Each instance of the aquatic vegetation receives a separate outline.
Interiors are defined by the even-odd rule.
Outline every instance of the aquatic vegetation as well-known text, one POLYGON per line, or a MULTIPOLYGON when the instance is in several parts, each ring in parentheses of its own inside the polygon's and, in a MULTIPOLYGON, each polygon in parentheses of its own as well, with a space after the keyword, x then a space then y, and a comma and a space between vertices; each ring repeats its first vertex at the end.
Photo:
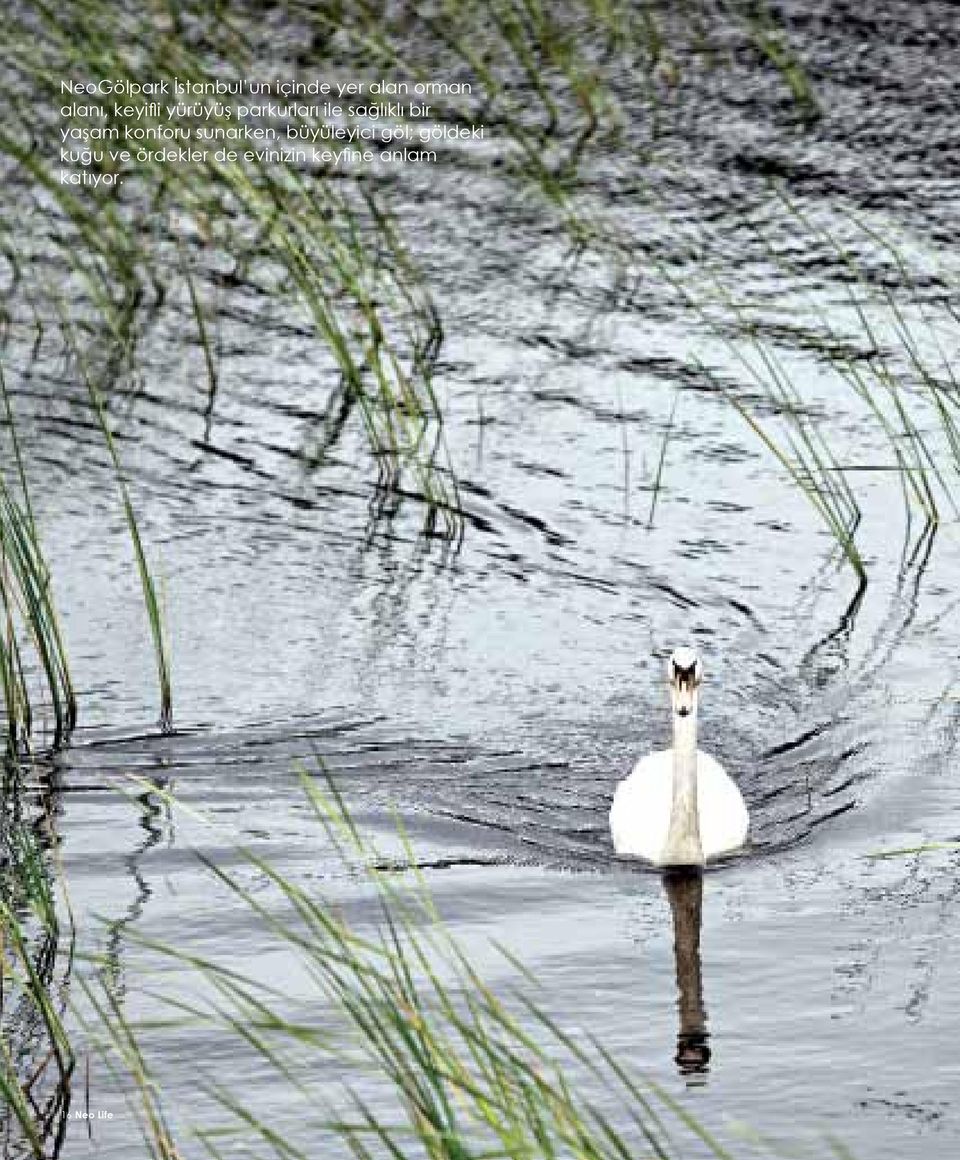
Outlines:
MULTIPOLYGON (((133 365, 144 319, 185 290, 202 350, 211 402, 223 384, 209 324, 215 313, 203 290, 216 276, 242 286, 254 278, 304 311, 364 425, 382 487, 404 495, 403 473, 412 472, 428 531, 455 540, 462 532, 457 491, 444 449, 440 408, 430 382, 441 334, 439 313, 396 227, 376 174, 307 170, 294 162, 205 158, 166 164, 161 142, 146 140, 121 168, 106 153, 83 169, 107 183, 82 191, 59 182, 52 152, 33 148, 38 134, 84 126, 84 117, 55 118, 62 76, 197 82, 246 76, 257 60, 253 26, 244 10, 188 4, 173 10, 75 0, 63 7, 41 1, 9 16, 9 71, 0 84, 12 114, 0 138, 0 151, 19 176, 20 210, 35 220, 55 219, 60 253, 83 279, 94 314, 121 356, 133 365), (232 271, 216 271, 210 259, 229 254, 232 271)), ((367 80, 389 76, 447 91, 431 97, 435 117, 496 127, 501 162, 540 196, 579 247, 592 241, 599 226, 573 200, 583 155, 618 139, 625 121, 617 91, 623 68, 647 87, 645 101, 654 111, 659 98, 655 77, 676 41, 691 42, 705 58, 714 50, 710 16, 698 6, 634 5, 614 0, 582 0, 563 9, 499 0, 494 4, 445 4, 396 10, 385 4, 288 5, 284 17, 305 47, 295 66, 350 68, 367 80)), ((809 102, 799 63, 772 16, 763 7, 734 5, 729 14, 744 38, 809 102)), ((150 100, 135 94, 118 110, 98 98, 108 129, 155 131, 163 120, 150 100)), ((24 265, 29 253, 18 233, 8 231, 6 247, 14 262, 24 265)), ((228 125, 227 113, 209 113, 210 127, 228 125)))
POLYGON ((818 222, 779 186, 770 186, 769 197, 739 224, 753 240, 759 255, 756 289, 729 283, 729 271, 712 255, 720 240, 701 228, 684 241, 698 252, 695 280, 657 260, 656 273, 698 320, 710 350, 693 356, 695 369, 741 416, 812 506, 862 585, 868 576, 858 541, 863 512, 861 490, 853 481, 884 474, 895 481, 902 499, 906 541, 918 540, 941 520, 944 507, 957 513, 956 474, 960 467, 960 433, 954 360, 958 320, 952 312, 934 314, 930 309, 930 278, 948 302, 950 278, 944 274, 922 275, 891 238, 852 214, 834 213, 848 228, 844 236, 818 222), (861 450, 831 430, 833 412, 851 401, 891 458, 864 461, 861 450), (831 272, 828 284, 841 299, 824 304, 822 287, 809 289, 809 275, 795 260, 794 254, 814 255, 831 272), (770 298, 771 270, 780 276, 788 312, 770 298))
MULTIPOLYGON (((386 209, 356 176, 333 174, 319 180, 290 161, 222 160, 211 150, 201 159, 167 164, 161 141, 146 140, 123 172, 123 182, 80 194, 59 182, 54 161, 28 147, 46 110, 51 133, 63 74, 133 79, 148 74, 159 82, 209 79, 225 68, 238 73, 250 64, 252 46, 224 16, 201 7, 170 22, 158 12, 114 9, 80 2, 62 8, 36 5, 43 35, 38 53, 36 29, 24 23, 14 31, 12 61, 32 101, 12 100, 12 130, 0 136, 0 151, 28 181, 19 191, 31 215, 53 215, 59 231, 60 257, 71 265, 86 290, 89 319, 81 302, 71 303, 72 320, 95 321, 110 344, 116 373, 136 367, 140 329, 185 291, 203 356, 208 382, 208 418, 221 382, 211 324, 215 314, 206 289, 220 280, 260 287, 288 300, 310 320, 326 361, 330 360, 363 422, 382 486, 401 492, 401 474, 413 473, 429 530, 453 539, 459 534, 456 491, 443 460, 442 419, 429 380, 440 338, 439 320, 386 209), (215 64, 186 34, 188 21, 199 21, 220 59, 215 64), (210 262, 229 254, 232 271, 217 271, 210 262), (130 60, 134 44, 142 57, 135 70, 130 60)), ((130 123, 143 132, 157 129, 164 119, 152 102, 133 98, 122 115, 103 108, 111 130, 130 123)), ((5 247, 21 266, 28 256, 23 238, 8 229, 5 247)), ((112 173, 107 159, 93 164, 112 173)))
MULTIPOLYGON (((170 663, 158 596, 117 450, 115 397, 136 390, 142 340, 166 313, 190 319, 207 383, 202 411, 209 443, 217 400, 231 389, 222 371, 217 335, 217 288, 242 288, 286 303, 297 324, 307 324, 317 347, 317 385, 339 411, 323 454, 352 417, 362 424, 380 497, 374 510, 390 514, 401 501, 421 505, 423 533, 458 543, 464 532, 461 501, 434 379, 443 336, 443 318, 391 207, 392 183, 376 173, 312 169, 291 161, 223 159, 213 154, 168 164, 160 141, 145 140, 122 164, 104 150, 79 167, 104 182, 83 188, 61 182, 57 138, 91 124, 83 114, 62 114, 62 78, 203 82, 246 75, 258 61, 252 16, 241 8, 187 4, 172 9, 76 0, 62 6, 42 1, 12 8, 4 20, 8 52, 0 83, 6 114, 0 133, 0 162, 9 199, 0 221, 0 248, 11 272, 1 295, 5 324, 28 360, 58 336, 69 370, 84 387, 113 465, 138 571, 157 664, 161 722, 168 725, 172 710, 170 663)), ((711 15, 697 6, 635 5, 613 0, 581 0, 563 10, 500 0, 494 4, 443 4, 400 11, 379 3, 289 5, 285 16, 306 47, 291 67, 351 69, 366 80, 386 75, 433 87, 443 77, 431 114, 455 124, 485 123, 495 129, 497 161, 522 195, 533 193, 577 254, 603 242, 605 225, 578 201, 583 161, 619 141, 625 126, 621 76, 642 83, 652 142, 663 88, 675 88, 681 51, 713 68, 716 46, 711 15)), ((30 695, 17 624, 24 619, 53 708, 55 744, 69 732, 77 711, 49 582, 28 499, 5 484, 3 499, 6 641, 0 660, 9 734, 22 744, 31 733, 30 695)), ((811 90, 782 29, 764 7, 734 5, 727 14, 762 61, 780 71, 800 106, 811 103, 811 90)), ((119 107, 96 97, 107 130, 157 130, 163 118, 148 98, 133 94, 119 107)), ((651 498, 651 521, 659 494, 668 430, 651 498)), ((210 113, 210 126, 225 127, 226 113, 210 113)))
POLYGON ((86 356, 74 337, 72 328, 61 303, 61 322, 62 330, 88 392, 91 406, 103 436, 115 476, 127 528, 133 550, 145 608, 148 618, 157 670, 160 699, 159 725, 165 730, 172 726, 173 714, 173 698, 169 652, 161 606, 156 584, 146 556, 126 477, 115 442, 105 404, 86 360, 86 356))
POLYGON ((793 99, 795 105, 807 122, 816 121, 822 114, 820 103, 806 70, 786 35, 783 27, 779 25, 769 5, 763 0, 759 3, 750 3, 735 6, 754 45, 762 56, 773 66, 782 77, 793 99))
POLYGON ((803 397, 775 351, 751 332, 749 337, 754 351, 747 353, 740 345, 729 343, 737 362, 773 405, 774 415, 787 427, 783 437, 771 429, 772 423, 762 418, 737 396, 735 388, 722 382, 714 372, 701 363, 701 372, 731 403, 811 504, 823 521, 844 557, 852 567, 861 583, 866 580, 866 568, 856 542, 856 532, 862 518, 859 502, 827 438, 824 421, 810 413, 803 397))
MULTIPOLYGON (((37 680, 33 680, 23 650, 31 646, 42 681, 43 704, 48 704, 53 720, 48 741, 55 747, 65 741, 77 720, 77 703, 48 568, 34 511, 6 380, 0 368, 0 381, 16 478, 9 482, 0 469, 0 589, 4 626, 0 649, 0 685, 4 698, 4 728, 8 756, 29 749, 33 737, 37 680)), ((93 410, 101 429, 115 473, 148 616, 158 670, 161 727, 167 728, 172 720, 172 689, 168 650, 157 589, 147 560, 125 477, 104 405, 81 350, 71 343, 72 331, 65 320, 63 329, 85 378, 93 410)))
POLYGON ((4 762, 3 785, 0 795, 0 849, 4 858, 0 879, 0 1119, 6 1154, 46 1160, 59 1154, 68 1120, 76 1058, 64 1021, 68 1004, 67 990, 72 964, 72 925, 65 931, 48 866, 32 820, 27 817, 21 772, 14 762, 4 762))
MULTIPOLYGON (((826 418, 819 419, 819 453, 808 441, 808 462, 813 464, 821 485, 818 494, 828 491, 827 475, 837 480, 834 493, 844 497, 847 521, 838 525, 838 537, 853 561, 858 555, 850 549, 859 515, 849 478, 861 471, 891 471, 900 485, 908 536, 915 512, 922 518, 921 534, 940 521, 944 503, 957 512, 954 477, 959 467, 954 372, 940 336, 926 317, 910 267, 894 247, 852 217, 853 237, 847 242, 813 223, 795 204, 783 198, 785 207, 800 228, 808 230, 838 265, 849 314, 857 328, 853 336, 839 332, 825 309, 812 308, 817 327, 813 350, 832 377, 862 404, 893 458, 889 463, 851 462, 848 450, 843 457, 828 448, 824 433, 826 418), (893 262, 898 277, 895 291, 867 267, 883 257, 893 262), (872 242, 875 253, 862 252, 872 242)), ((789 396, 798 404, 799 392, 780 375, 781 398, 789 396)), ((799 406, 785 409, 795 429, 804 423, 799 406)))
POLYGON ((48 698, 53 720, 52 739, 55 745, 65 738, 76 721, 76 700, 52 589, 52 584, 33 510, 6 379, 0 366, 0 381, 11 460, 15 469, 11 479, 0 466, 0 646, 0 687, 3 693, 5 741, 8 755, 29 744, 33 723, 32 668, 38 672, 48 698), (29 648, 35 661, 32 666, 26 653, 29 648))
MULTIPOLYGON (((632 239, 615 239, 596 203, 609 192, 623 203, 635 197, 633 178, 659 139, 659 104, 683 99, 683 71, 724 51, 711 43, 712 13, 732 9, 740 31, 790 93, 803 121, 816 115, 816 98, 797 55, 763 4, 635 4, 596 0, 549 6, 534 0, 406 5, 367 2, 287 5, 297 34, 272 39, 274 11, 248 5, 40 3, 8 15, 11 45, 0 83, 10 114, 0 137, 0 162, 10 198, 0 229, 4 266, 0 306, 22 363, 41 345, 55 384, 75 389, 122 503, 154 647, 163 724, 169 723, 172 702, 169 647, 137 483, 123 437, 148 441, 129 419, 142 382, 160 397, 179 373, 188 378, 201 455, 211 454, 233 384, 221 326, 222 299, 234 293, 268 335, 267 311, 278 313, 312 361, 297 385, 311 392, 311 409, 330 415, 316 460, 334 451, 345 427, 359 437, 361 466, 383 511, 414 510, 424 534, 456 544, 464 529, 455 466, 446 448, 444 305, 418 265, 402 223, 421 212, 421 191, 432 179, 214 160, 172 167, 152 148, 130 166, 121 185, 79 191, 56 183, 41 113, 56 103, 58 74, 207 78, 296 58, 296 68, 389 71, 411 78, 470 77, 474 91, 438 102, 438 117, 450 124, 486 121, 498 135, 491 152, 442 159, 479 186, 493 171, 508 208, 533 209, 570 285, 598 253, 620 272, 642 252, 632 239), (625 113, 626 90, 648 94, 625 113)), ((350 1055, 279 996, 211 961, 191 964, 215 994, 215 1004, 176 1008, 177 1019, 207 1021, 297 1091, 317 1130, 358 1155, 662 1156, 685 1150, 667 1141, 666 1120, 717 1156, 724 1151, 656 1088, 629 1076, 598 1044, 572 1038, 522 990, 513 998, 496 995, 436 920, 432 903, 361 844, 334 804, 314 804, 383 908, 374 936, 342 915, 329 896, 306 892, 263 861, 251 863, 264 890, 250 891, 242 874, 219 870, 221 885, 265 922, 316 978, 318 1004, 352 1032, 350 1055), (300 1059, 373 1076, 394 1097, 372 1107, 353 1088, 332 1108, 300 1059), (621 1095, 623 1117, 605 1118, 577 1092, 576 1072, 588 1072, 621 1095)), ((719 312, 702 305, 704 263, 695 250, 680 283, 724 351, 720 359, 702 356, 701 373, 739 413, 807 500, 861 580, 868 574, 860 542, 863 469, 884 469, 901 484, 906 516, 932 526, 951 499, 953 463, 960 450, 954 376, 931 359, 921 301, 876 283, 846 242, 833 258, 849 291, 847 327, 834 333, 816 300, 805 328, 793 317, 778 327, 770 303, 718 290, 719 312), (858 462, 794 357, 801 350, 839 397, 855 399, 886 446, 880 465, 858 462)), ((35 687, 54 706, 55 742, 65 738, 76 714, 74 696, 13 419, 21 400, 6 401, 10 447, 0 502, 4 612, 2 680, 14 749, 26 747, 37 721, 35 687)), ((92 1002, 113 1030, 118 1069, 133 1079, 145 1135, 155 1156, 179 1155, 149 1063, 152 1030, 132 1027, 109 985, 92 1002)), ((210 1093, 240 1132, 268 1152, 297 1155, 297 1136, 279 1135, 269 1108, 251 1111, 227 1079, 210 1093)), ((6 1082, 22 1131, 39 1139, 59 1115, 32 1106, 15 1067, 6 1082)), ((7 943, 24 990, 33 984, 31 931, 13 907, 7 943)), ((655 464, 648 523, 658 516, 682 385, 675 391, 655 464)), ((45 1076, 70 1072, 65 1044, 50 1056, 45 1076)), ((40 1020, 56 1042, 56 1007, 40 1020)), ((190 967, 185 952, 166 947, 168 958, 190 967)), ((117 176, 105 161, 90 176, 117 176)), ((134 102, 149 127, 148 103, 134 102)))
POLYGON ((92 381, 87 379, 90 398, 103 434, 115 472, 126 524, 134 552, 137 571, 140 580, 144 604, 148 617, 157 668, 160 697, 160 713, 159 722, 162 729, 170 729, 173 719, 173 700, 169 652, 160 600, 152 572, 148 563, 123 468, 116 447, 103 401, 92 381))
POLYGON ((663 479, 668 446, 673 428, 680 397, 679 390, 675 392, 671 408, 664 431, 651 488, 651 500, 647 523, 648 528, 653 527, 657 503, 662 489, 663 479))
POLYGON ((152 1036, 167 1027, 217 1029, 236 1052, 248 1052, 282 1084, 295 1104, 289 1125, 256 1108, 221 1074, 200 1080, 212 1102, 231 1122, 208 1132, 197 1126, 197 1138, 214 1156, 236 1136, 251 1150, 292 1158, 317 1155, 318 1148, 342 1149, 356 1157, 425 1155, 438 1158, 490 1155, 529 1160, 570 1155, 616 1160, 648 1155, 667 1160, 690 1152, 730 1160, 732 1152, 664 1089, 636 1076, 587 1031, 568 1032, 537 998, 536 982, 505 949, 500 952, 514 982, 507 995, 495 991, 446 928, 418 869, 415 852, 400 830, 401 857, 385 855, 360 833, 333 787, 325 794, 306 776, 303 787, 321 837, 336 847, 344 864, 376 903, 377 922, 353 922, 336 901, 292 881, 267 861, 248 852, 234 870, 209 864, 209 873, 301 967, 325 1014, 319 1019, 266 982, 248 977, 231 964, 201 957, 175 945, 143 940, 142 946, 197 978, 188 995, 164 993, 171 1019, 152 1019, 148 1028, 131 1023, 106 992, 96 1006, 110 1037, 103 1047, 134 1072, 145 1110, 140 1119, 152 1156, 180 1155, 163 1114, 163 1095, 148 1065, 152 1036), (577 1074, 598 1080, 616 1099, 615 1112, 602 1111, 578 1091, 577 1074), (324 1064, 334 1066, 338 1081, 331 1083, 324 1064))

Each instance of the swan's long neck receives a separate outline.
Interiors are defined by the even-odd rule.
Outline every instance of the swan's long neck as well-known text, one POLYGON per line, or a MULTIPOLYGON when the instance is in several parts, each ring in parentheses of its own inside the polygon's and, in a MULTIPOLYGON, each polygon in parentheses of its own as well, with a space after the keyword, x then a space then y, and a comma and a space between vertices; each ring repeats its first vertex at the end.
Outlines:
POLYGON ((667 839, 661 861, 664 865, 702 865, 704 861, 700 835, 697 793, 697 699, 694 693, 691 711, 683 716, 674 709, 673 776, 672 805, 667 839))

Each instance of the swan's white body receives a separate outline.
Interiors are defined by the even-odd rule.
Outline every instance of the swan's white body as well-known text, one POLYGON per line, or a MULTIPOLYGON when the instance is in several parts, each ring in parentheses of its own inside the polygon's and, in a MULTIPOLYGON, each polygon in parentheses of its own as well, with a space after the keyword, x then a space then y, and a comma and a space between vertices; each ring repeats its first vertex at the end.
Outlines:
POLYGON ((657 865, 703 865, 706 860, 740 849, 746 840, 750 817, 740 791, 718 761, 696 748, 697 693, 702 671, 694 650, 680 649, 671 656, 671 687, 673 707, 674 748, 656 752, 638 761, 630 775, 617 786, 610 812, 610 827, 616 853, 640 857, 657 865))
MULTIPOLYGON (((610 825, 615 849, 618 854, 637 856, 659 865, 673 864, 666 848, 673 802, 674 751, 670 749, 652 753, 637 762, 630 775, 617 786, 610 812, 610 825)), ((739 849, 745 843, 749 822, 748 811, 738 788, 720 764, 708 754, 698 751, 696 771, 698 824, 702 861, 739 849)))

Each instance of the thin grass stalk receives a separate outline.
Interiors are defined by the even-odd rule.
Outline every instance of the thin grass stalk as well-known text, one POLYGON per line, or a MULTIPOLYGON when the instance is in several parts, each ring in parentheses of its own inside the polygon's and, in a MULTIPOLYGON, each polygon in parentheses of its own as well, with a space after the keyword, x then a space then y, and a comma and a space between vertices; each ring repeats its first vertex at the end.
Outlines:
POLYGON ((87 377, 87 384, 93 406, 107 445, 120 492, 124 515, 134 552, 145 606, 153 642, 160 696, 160 726, 163 731, 171 731, 173 722, 173 699, 168 647, 164 630, 164 620, 157 591, 144 549, 135 512, 133 508, 125 475, 114 440, 102 398, 92 380, 87 377))
POLYGON ((679 388, 675 393, 661 443, 658 459, 653 481, 650 509, 648 514, 647 527, 652 529, 658 499, 661 491, 668 444, 672 433, 675 417, 680 398, 679 388))
POLYGON ((135 511, 130 496, 126 475, 116 445, 103 399, 95 383, 84 354, 73 337, 73 328, 65 313, 61 313, 61 325, 87 391, 91 406, 105 441, 120 496, 125 521, 133 550, 153 644, 160 698, 160 727, 164 732, 172 729, 173 715, 172 686, 168 647, 164 630, 164 621, 156 586, 146 556, 135 511))
POLYGON ((127 1100, 140 1124, 143 1138, 154 1160, 183 1160, 165 1115, 163 1104, 138 1041, 112 989, 108 986, 98 990, 87 979, 81 979, 81 987, 97 1018, 98 1024, 108 1032, 110 1048, 109 1052, 99 1044, 101 1056, 114 1076, 121 1080, 128 1079, 133 1081, 137 1096, 136 1101, 128 1095, 127 1100), (120 1064, 114 1063, 111 1052, 120 1064))

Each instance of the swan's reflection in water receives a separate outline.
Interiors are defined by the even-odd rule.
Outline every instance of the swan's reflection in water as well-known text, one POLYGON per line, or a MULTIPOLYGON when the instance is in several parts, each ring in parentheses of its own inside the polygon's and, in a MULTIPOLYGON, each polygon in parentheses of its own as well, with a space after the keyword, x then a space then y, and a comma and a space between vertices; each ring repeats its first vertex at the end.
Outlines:
POLYGON ((700 943, 703 885, 703 874, 697 869, 678 868, 666 871, 663 876, 663 882, 673 917, 675 962, 678 993, 679 1027, 675 1060, 680 1073, 690 1083, 705 1082, 711 1056, 705 1010, 703 1005, 700 943))

